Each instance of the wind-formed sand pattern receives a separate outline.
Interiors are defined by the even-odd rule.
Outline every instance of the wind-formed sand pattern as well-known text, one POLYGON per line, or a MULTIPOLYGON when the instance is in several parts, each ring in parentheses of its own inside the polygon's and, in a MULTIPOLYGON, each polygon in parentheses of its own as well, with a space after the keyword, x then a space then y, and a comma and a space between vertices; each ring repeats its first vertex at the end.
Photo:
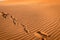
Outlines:
POLYGON ((14 5, 10 6, 0 6, 0 40, 60 40, 60 5, 54 5, 56 4, 52 5, 47 5, 49 4, 45 5, 43 5, 37 4, 39 5, 35 4, 36 5, 31 4, 33 5, 19 5, 15 6, 17 5, 12 6, 14 5))

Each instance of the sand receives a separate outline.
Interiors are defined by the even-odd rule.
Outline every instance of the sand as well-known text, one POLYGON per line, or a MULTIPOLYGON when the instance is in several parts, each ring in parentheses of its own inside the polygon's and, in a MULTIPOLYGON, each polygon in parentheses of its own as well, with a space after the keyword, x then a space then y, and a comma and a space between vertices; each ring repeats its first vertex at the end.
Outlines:
POLYGON ((36 33, 34 32, 41 31, 47 34, 48 35, 52 35, 49 37, 47 37, 47 40, 60 40, 60 29, 59 31, 60 27, 60 20, 59 22, 60 18, 60 5, 58 4, 59 5, 55 4, 40 4, 39 3, 35 4, 23 5, 13 5, 7 6, 9 5, 5 6, 0 6, 0 11, 5 12, 6 12, 10 15, 6 17, 8 18, 4 18, 1 14, 0 17, 0 40, 32 40, 36 38, 37 37, 33 34, 36 33), (18 24, 14 24, 12 18, 11 17, 12 15, 15 19, 16 17, 16 23, 18 24), (27 33, 24 29, 26 26, 27 31, 30 31, 27 33), (20 25, 23 24, 24 26, 20 25))

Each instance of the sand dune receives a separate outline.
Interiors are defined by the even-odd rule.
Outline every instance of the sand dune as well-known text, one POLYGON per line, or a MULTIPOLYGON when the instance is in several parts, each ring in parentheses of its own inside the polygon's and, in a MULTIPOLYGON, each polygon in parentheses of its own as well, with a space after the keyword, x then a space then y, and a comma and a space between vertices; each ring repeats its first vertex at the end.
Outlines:
POLYGON ((60 20, 59 22, 60 18, 60 5, 52 4, 34 4, 30 5, 19 5, 5 6, 0 6, 0 11, 5 12, 6 12, 10 15, 6 17, 8 18, 3 18, 0 14, 0 40, 33 40, 37 37, 34 35, 35 32, 40 31, 46 33, 48 35, 52 35, 50 37, 46 37, 47 40, 60 40, 60 29, 59 31, 60 27, 60 20), (12 19, 11 18, 11 14, 14 18, 16 18, 17 25, 16 23, 16 25, 14 24, 12 19), (20 24, 23 24, 29 32, 30 33, 26 33, 23 26, 20 24))

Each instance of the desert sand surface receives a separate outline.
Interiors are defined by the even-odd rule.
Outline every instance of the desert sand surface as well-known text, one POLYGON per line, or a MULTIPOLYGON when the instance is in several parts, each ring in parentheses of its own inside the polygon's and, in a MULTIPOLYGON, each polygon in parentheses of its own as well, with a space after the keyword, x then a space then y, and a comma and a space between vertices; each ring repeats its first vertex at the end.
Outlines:
MULTIPOLYGON (((40 3, 35 3, 35 4, 28 4, 26 5, 24 4, 24 5, 11 5, 9 6, 7 5, 5 6, 5 5, 0 5, 0 11, 10 14, 5 18, 2 15, 0 15, 0 40, 36 40, 37 37, 35 35, 34 33, 36 33, 36 32, 40 31, 44 33, 50 37, 46 37, 46 40, 60 40, 60 5, 58 4, 53 3, 53 4, 40 4, 40 3), (13 19, 10 17, 13 16, 14 18, 16 18, 16 24, 13 23, 13 19), (26 30, 23 29, 25 28, 26 30), (26 31, 27 30, 27 32, 26 31), (50 35, 50 36, 49 36, 50 35)), ((38 35, 37 35, 38 36, 38 35)))

